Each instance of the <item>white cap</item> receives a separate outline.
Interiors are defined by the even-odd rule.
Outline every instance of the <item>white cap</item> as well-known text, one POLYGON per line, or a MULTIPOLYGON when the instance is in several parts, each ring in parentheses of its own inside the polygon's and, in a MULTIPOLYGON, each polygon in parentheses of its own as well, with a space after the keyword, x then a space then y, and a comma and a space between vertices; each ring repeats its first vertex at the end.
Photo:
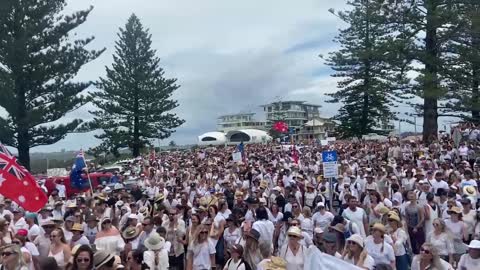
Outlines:
POLYGON ((129 214, 128 218, 131 219, 138 219, 138 216, 135 214, 129 214))
POLYGON ((317 202, 317 207, 325 207, 325 204, 323 202, 319 202, 318 204, 317 202))
POLYGON ((319 234, 323 233, 324 232, 322 228, 318 227, 314 229, 314 233, 319 234))

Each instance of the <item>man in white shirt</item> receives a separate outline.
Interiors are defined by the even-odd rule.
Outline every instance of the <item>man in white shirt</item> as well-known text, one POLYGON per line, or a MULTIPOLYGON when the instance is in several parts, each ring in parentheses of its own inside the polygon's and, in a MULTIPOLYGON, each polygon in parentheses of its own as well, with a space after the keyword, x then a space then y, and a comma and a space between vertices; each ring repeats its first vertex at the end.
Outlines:
POLYGON ((10 228, 15 235, 19 229, 23 229, 27 230, 30 228, 29 227, 24 218, 24 211, 22 208, 18 207, 13 210, 13 213, 14 217, 10 225, 10 228))
POLYGON ((342 216, 355 224, 359 227, 361 236, 366 238, 366 233, 368 230, 368 222, 366 212, 361 208, 357 207, 358 205, 358 199, 353 196, 349 198, 348 202, 347 202, 349 207, 343 211, 342 216))
POLYGON ((433 188, 433 193, 435 193, 436 194, 438 189, 441 188, 445 190, 448 190, 449 188, 448 183, 442 179, 444 179, 444 176, 442 172, 436 172, 435 176, 435 180, 430 181, 430 183, 433 188))
POLYGON ((265 207, 261 207, 256 210, 256 215, 257 221, 253 222, 252 228, 260 232, 260 238, 259 240, 265 241, 269 243, 272 243, 273 239, 274 229, 275 229, 274 225, 268 218, 268 213, 265 207))
POLYGON ((64 198, 66 198, 66 188, 64 184, 64 180, 60 178, 59 183, 56 184, 56 188, 58 191, 58 193, 59 197, 64 198))
POLYGON ((457 266, 457 269, 462 270, 479 269, 480 261, 480 241, 478 240, 472 240, 469 245, 468 248, 468 253, 461 256, 460 260, 457 266))

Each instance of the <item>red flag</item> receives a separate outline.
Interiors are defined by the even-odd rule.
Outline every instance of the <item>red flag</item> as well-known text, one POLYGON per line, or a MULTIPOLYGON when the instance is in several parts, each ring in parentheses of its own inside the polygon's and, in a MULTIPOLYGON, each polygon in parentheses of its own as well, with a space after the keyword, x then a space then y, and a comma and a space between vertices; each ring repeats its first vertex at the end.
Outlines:
POLYGON ((16 158, 8 150, 4 145, 0 143, 0 194, 15 201, 20 206, 28 211, 35 212, 39 211, 47 202, 48 199, 46 195, 34 178, 24 167, 18 164, 16 158))
POLYGON ((285 122, 281 121, 276 122, 273 126, 273 129, 279 132, 284 133, 288 132, 288 126, 285 122))
POLYGON ((298 152, 294 144, 292 147, 292 149, 291 156, 295 164, 298 164, 299 158, 298 152))

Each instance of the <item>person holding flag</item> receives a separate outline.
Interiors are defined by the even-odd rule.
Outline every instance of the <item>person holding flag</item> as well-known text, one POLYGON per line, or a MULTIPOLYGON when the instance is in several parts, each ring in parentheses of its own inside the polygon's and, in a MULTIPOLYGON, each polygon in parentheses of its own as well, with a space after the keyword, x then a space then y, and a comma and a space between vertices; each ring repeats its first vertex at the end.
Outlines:
MULTIPOLYGON (((83 150, 80 150, 76 157, 70 173, 70 182, 72 186, 73 187, 81 190, 85 188, 85 181, 82 177, 83 170, 86 169, 86 164, 84 156, 83 150)), ((92 192, 93 192, 93 190, 90 179, 88 175, 88 170, 87 172, 87 176, 89 181, 89 185, 92 192)))

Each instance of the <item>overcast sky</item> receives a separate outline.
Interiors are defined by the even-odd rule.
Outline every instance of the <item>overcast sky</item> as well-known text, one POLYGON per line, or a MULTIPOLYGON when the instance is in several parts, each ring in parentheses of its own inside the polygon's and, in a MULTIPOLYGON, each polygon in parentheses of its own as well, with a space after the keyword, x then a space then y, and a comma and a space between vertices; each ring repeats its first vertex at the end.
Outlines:
MULTIPOLYGON (((179 144, 195 143, 198 135, 215 129, 218 115, 248 111, 258 112, 258 119, 264 118, 259 105, 279 99, 286 100, 290 99, 301 100, 322 105, 321 114, 327 117, 333 116, 339 105, 325 103, 325 93, 334 91, 336 87, 335 80, 330 77, 331 71, 318 56, 333 50, 339 46, 331 41, 343 25, 339 19, 329 13, 328 8, 344 9, 346 0, 306 0, 297 1, 253 0, 233 1, 221 0, 135 0, 70 0, 66 11, 70 12, 95 6, 85 24, 74 30, 78 37, 96 36, 90 47, 94 49, 107 48, 102 56, 82 68, 77 80, 94 80, 105 74, 105 66, 110 66, 119 27, 123 27, 131 14, 135 13, 152 35, 154 48, 168 77, 176 77, 181 86, 174 96, 181 105, 175 110, 186 122, 172 137, 161 142, 163 146, 173 139, 179 144)), ((73 134, 53 145, 34 148, 34 152, 49 151, 86 149, 99 143, 91 134, 73 134)), ((90 119, 87 106, 71 114, 67 118, 80 117, 90 119)))

